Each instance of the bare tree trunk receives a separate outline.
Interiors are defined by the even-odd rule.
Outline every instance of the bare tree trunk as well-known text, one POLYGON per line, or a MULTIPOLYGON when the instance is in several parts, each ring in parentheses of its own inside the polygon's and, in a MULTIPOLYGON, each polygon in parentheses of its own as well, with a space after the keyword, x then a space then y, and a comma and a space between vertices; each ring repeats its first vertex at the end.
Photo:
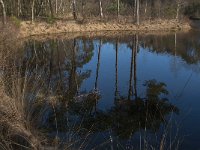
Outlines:
POLYGON ((82 14, 83 20, 85 17, 84 9, 85 7, 85 1, 83 0, 81 2, 82 10, 82 14))
POLYGON ((58 0, 55 0, 55 10, 57 16, 58 13, 58 0))
POLYGON ((140 0, 137 0, 137 25, 140 25, 140 15, 139 17, 140 13, 139 15, 140 5, 140 0))
POLYGON ((3 17, 2 21, 5 26, 6 22, 6 13, 5 6, 3 0, 0 0, 1 6, 2 4, 2 9, 3 17))
POLYGON ((61 10, 62 14, 64 14, 65 8, 65 2, 62 1, 64 0, 61 0, 60 5, 58 9, 59 10, 61 10))
POLYGON ((156 3, 152 0, 151 0, 151 4, 150 2, 151 8, 150 6, 151 10, 150 15, 151 13, 150 18, 153 19, 154 17, 154 13, 155 9, 154 11, 155 5, 154 3, 156 3))
POLYGON ((100 15, 101 20, 103 17, 103 11, 102 6, 102 2, 103 1, 99 0, 99 3, 100 15))
POLYGON ((158 17, 160 20, 161 16, 161 0, 159 0, 159 8, 158 17))
POLYGON ((32 14, 32 24, 34 21, 34 10, 35 4, 35 0, 32 0, 31 12, 32 14))
POLYGON ((51 16, 52 19, 54 17, 52 4, 51 0, 49 0, 49 4, 51 16))
POLYGON ((117 17, 119 18, 120 5, 120 0, 117 0, 117 17))
POLYGON ((176 18, 177 22, 179 20, 179 16, 180 6, 180 0, 178 0, 177 3, 176 18))
POLYGON ((20 7, 20 0, 18 0, 17 3, 17 15, 19 18, 21 10, 20 7))
POLYGON ((148 0, 146 0, 145 7, 145 14, 146 16, 148 5, 148 0))
POLYGON ((134 12, 133 16, 134 14, 134 20, 135 22, 136 14, 137 4, 137 0, 134 0, 134 9, 133 14, 134 12))
POLYGON ((45 0, 43 4, 44 8, 43 10, 42 8, 42 14, 45 14, 46 16, 47 8, 47 1, 45 0))
POLYGON ((73 16, 75 20, 77 19, 76 8, 76 0, 73 0, 72 4, 73 10, 73 16))

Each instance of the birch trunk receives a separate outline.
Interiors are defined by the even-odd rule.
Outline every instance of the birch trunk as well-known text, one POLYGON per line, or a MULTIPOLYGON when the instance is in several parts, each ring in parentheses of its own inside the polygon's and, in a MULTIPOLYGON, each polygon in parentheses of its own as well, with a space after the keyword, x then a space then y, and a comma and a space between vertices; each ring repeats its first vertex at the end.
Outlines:
POLYGON ((134 21, 136 17, 137 2, 137 0, 134 0, 134 13, 133 11, 134 15, 133 13, 134 17, 134 21))
POLYGON ((58 0, 55 0, 55 10, 57 16, 58 13, 58 0))
POLYGON ((147 12, 148 2, 148 1, 146 0, 145 7, 145 16, 147 12))
POLYGON ((120 0, 117 0, 117 17, 119 18, 120 5, 120 0))
POLYGON ((20 0, 18 0, 17 3, 17 15, 19 18, 21 11, 20 4, 20 0))
POLYGON ((58 9, 59 11, 60 9, 63 15, 65 11, 65 4, 66 6, 65 2, 62 1, 64 0, 61 0, 60 5, 58 9))
POLYGON ((137 0, 137 25, 140 25, 140 18, 139 14, 140 6, 140 2, 141 1, 137 0))
POLYGON ((32 24, 34 21, 34 17, 35 19, 34 13, 35 1, 35 0, 32 1, 31 11, 32 15, 31 13, 32 17, 32 24))
POLYGON ((3 0, 0 0, 1 6, 2 4, 2 9, 3 17, 2 21, 5 26, 6 22, 6 13, 5 6, 3 0))
POLYGON ((179 18, 180 5, 180 1, 177 1, 177 5, 176 16, 176 20, 180 19, 179 18))
POLYGON ((102 6, 102 2, 103 1, 99 0, 99 3, 100 15, 101 20, 103 17, 103 11, 102 6))

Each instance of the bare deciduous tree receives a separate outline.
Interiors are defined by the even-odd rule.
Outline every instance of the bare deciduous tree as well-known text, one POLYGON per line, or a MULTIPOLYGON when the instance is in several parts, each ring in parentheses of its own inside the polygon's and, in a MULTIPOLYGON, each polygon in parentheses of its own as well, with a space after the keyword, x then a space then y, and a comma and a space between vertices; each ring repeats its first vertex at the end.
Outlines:
POLYGON ((99 0, 99 3, 100 15, 101 20, 103 17, 103 13, 102 2, 103 1, 99 0))
POLYGON ((32 24, 34 21, 34 12, 35 4, 35 0, 32 0, 32 5, 31 9, 32 13, 32 24))
POLYGON ((58 0, 55 0, 55 12, 57 16, 58 13, 58 0))
POLYGON ((2 21, 4 25, 6 22, 6 13, 5 6, 3 0, 0 0, 0 1, 2 8, 3 18, 2 21))
POLYGON ((119 18, 120 5, 120 0, 117 0, 117 17, 119 18))
POLYGON ((19 18, 21 11, 21 1, 19 0, 17 2, 17 15, 19 18))
POLYGON ((50 13, 52 19, 54 17, 52 4, 52 0, 49 0, 50 13))
POLYGON ((73 15, 74 19, 76 20, 77 19, 76 8, 76 0, 73 0, 72 3, 73 15))
POLYGON ((141 24, 140 23, 140 16, 139 12, 140 8, 140 0, 137 0, 137 25, 141 24))
POLYGON ((180 10, 182 5, 184 5, 183 1, 181 0, 176 0, 177 7, 176 12, 176 20, 179 20, 179 16, 180 10))

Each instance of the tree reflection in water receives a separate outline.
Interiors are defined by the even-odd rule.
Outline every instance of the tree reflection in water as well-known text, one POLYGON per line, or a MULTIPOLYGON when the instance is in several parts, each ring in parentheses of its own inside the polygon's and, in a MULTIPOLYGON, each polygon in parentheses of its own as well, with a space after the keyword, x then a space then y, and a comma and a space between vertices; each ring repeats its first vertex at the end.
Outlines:
MULTIPOLYGON (((70 41, 65 41, 51 40, 47 42, 39 43, 32 41, 25 45, 26 53, 22 58, 15 62, 16 68, 15 77, 12 81, 21 84, 14 84, 7 81, 5 86, 8 90, 8 95, 12 96, 14 95, 12 86, 18 86, 18 97, 27 102, 25 106, 26 112, 30 111, 25 119, 29 119, 31 122, 33 127, 43 133, 48 135, 48 137, 53 139, 59 137, 62 141, 69 142, 78 138, 82 142, 88 134, 97 134, 100 132, 108 132, 112 131, 113 135, 122 139, 129 139, 136 133, 142 130, 156 131, 159 130, 160 126, 167 123, 166 116, 173 112, 177 113, 179 112, 178 108, 170 103, 164 96, 168 94, 165 83, 162 83, 155 80, 149 80, 144 83, 146 90, 146 95, 143 97, 139 97, 137 93, 137 54, 139 50, 139 39, 138 35, 135 35, 132 40, 131 50, 130 73, 128 96, 120 96, 120 92, 118 88, 118 63, 119 39, 116 40, 115 44, 116 48, 115 79, 115 91, 114 106, 106 111, 97 110, 97 103, 101 97, 100 92, 98 89, 98 82, 101 57, 101 51, 103 40, 99 39, 98 50, 98 56, 96 68, 96 74, 94 88, 88 92, 80 92, 79 89, 84 80, 90 77, 91 73, 91 70, 82 71, 83 66, 90 61, 93 55, 94 46, 93 41, 84 39, 80 40, 75 39, 70 41)), ((5 71, 4 76, 5 80, 9 80, 14 73, 10 70, 5 71)))
POLYGON ((137 90, 136 64, 136 60, 138 48, 138 36, 136 35, 133 42, 132 49, 130 75, 128 95, 127 97, 121 96, 118 90, 118 49, 119 45, 117 40, 116 44, 116 48, 115 79, 116 79, 115 84, 115 105, 109 110, 105 112, 99 111, 95 116, 91 114, 85 117, 82 125, 89 130, 93 126, 94 132, 101 132, 110 131, 114 132, 114 136, 124 139, 130 139, 133 134, 142 130, 148 131, 152 131, 156 132, 162 124, 167 124, 166 116, 173 112, 177 113, 179 112, 178 108, 170 103, 167 98, 163 98, 163 96, 168 94, 165 83, 158 82, 155 80, 150 80, 145 82, 144 85, 146 88, 146 96, 142 97, 138 97, 137 90), (132 84, 133 76, 134 74, 134 86, 132 84), (133 94, 134 93, 134 99, 130 99, 133 94), (134 92, 132 92, 133 88, 134 88, 134 92))

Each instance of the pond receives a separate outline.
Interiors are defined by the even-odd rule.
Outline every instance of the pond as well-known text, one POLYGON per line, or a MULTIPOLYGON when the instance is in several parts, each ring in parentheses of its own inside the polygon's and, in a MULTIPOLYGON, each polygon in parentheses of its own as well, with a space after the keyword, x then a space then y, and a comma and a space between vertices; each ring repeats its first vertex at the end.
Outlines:
MULTIPOLYGON (((61 142, 63 147, 65 142, 72 143, 69 147, 87 149, 176 149, 174 148, 185 150, 190 149, 194 150, 200 148, 200 48, 200 33, 192 31, 188 33, 148 34, 138 34, 115 36, 108 36, 86 37, 82 36, 74 38, 56 38, 41 40, 27 40, 19 50, 19 53, 15 56, 16 78, 20 79, 21 84, 15 85, 9 82, 5 85, 8 95, 13 96, 11 86, 17 86, 24 94, 24 99, 30 104, 34 106, 34 113, 31 114, 38 117, 34 125, 40 133, 48 137, 49 141, 54 141, 55 137, 61 142)), ((5 69, 4 76, 6 81, 15 73, 9 69, 5 69)))

